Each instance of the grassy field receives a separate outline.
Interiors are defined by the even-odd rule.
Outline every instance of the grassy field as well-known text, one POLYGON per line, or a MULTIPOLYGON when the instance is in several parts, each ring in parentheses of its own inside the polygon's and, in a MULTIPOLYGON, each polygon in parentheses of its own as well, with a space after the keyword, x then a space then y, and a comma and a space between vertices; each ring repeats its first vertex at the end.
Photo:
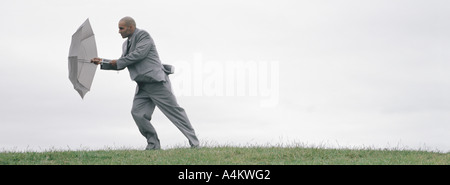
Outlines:
POLYGON ((72 151, 25 152, 0 152, 0 165, 176 165, 174 164, 183 165, 342 165, 346 164, 353 165, 450 165, 450 153, 444 153, 421 151, 392 150, 350 149, 332 149, 289 147, 208 147, 199 149, 179 148, 153 151, 131 150, 122 150, 72 151))

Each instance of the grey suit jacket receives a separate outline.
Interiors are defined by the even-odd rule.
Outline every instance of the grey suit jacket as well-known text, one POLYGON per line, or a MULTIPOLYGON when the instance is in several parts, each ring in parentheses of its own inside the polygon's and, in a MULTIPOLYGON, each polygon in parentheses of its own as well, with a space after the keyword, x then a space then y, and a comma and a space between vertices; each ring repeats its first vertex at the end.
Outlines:
POLYGON ((120 59, 117 60, 117 69, 121 70, 127 67, 129 71, 131 79, 137 82, 160 82, 165 81, 167 75, 164 71, 157 51, 154 42, 149 33, 143 30, 136 28, 133 34, 130 39, 131 45, 130 50, 127 55, 125 55, 127 51, 127 39, 123 44, 123 53, 120 59))

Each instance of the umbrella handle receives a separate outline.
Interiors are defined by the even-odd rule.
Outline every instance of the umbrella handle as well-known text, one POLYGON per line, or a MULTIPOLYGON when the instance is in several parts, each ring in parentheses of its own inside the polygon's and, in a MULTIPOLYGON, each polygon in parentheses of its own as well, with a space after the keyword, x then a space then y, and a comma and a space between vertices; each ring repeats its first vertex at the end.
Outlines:
POLYGON ((78 62, 87 63, 92 63, 91 60, 85 59, 78 59, 78 62))

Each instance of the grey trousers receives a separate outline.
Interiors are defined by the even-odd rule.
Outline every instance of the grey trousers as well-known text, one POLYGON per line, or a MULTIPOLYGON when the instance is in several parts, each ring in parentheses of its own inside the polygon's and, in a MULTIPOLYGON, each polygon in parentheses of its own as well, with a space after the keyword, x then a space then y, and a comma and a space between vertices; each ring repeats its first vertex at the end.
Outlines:
POLYGON ((155 129, 150 122, 153 113, 156 105, 163 113, 188 139, 191 147, 199 147, 199 141, 184 109, 178 105, 176 98, 172 92, 171 85, 169 78, 166 75, 166 82, 152 83, 138 83, 135 96, 133 102, 131 113, 141 133, 147 140, 148 144, 146 148, 147 150, 154 149, 160 149, 160 142, 155 129))

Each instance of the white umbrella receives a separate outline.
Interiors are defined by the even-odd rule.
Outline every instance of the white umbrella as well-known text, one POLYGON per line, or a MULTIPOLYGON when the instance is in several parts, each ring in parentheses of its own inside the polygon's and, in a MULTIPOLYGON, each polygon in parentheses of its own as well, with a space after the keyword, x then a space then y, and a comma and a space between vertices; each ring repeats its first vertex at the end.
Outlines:
POLYGON ((77 30, 72 36, 72 39, 70 47, 68 60, 69 74, 69 78, 73 85, 75 90, 79 93, 82 98, 84 98, 85 94, 90 90, 96 70, 97 66, 89 61, 93 58, 97 56, 97 51, 96 44, 93 32, 88 18, 77 30))

